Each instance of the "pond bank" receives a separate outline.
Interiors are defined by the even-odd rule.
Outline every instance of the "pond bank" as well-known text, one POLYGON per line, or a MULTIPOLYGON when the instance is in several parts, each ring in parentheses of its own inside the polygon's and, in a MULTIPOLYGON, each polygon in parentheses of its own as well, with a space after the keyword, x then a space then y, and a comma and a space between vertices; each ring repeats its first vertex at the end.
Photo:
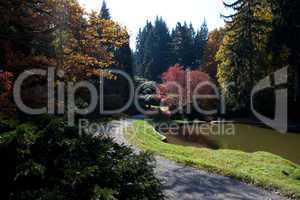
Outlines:
POLYGON ((133 144, 144 150, 148 150, 172 160, 194 167, 232 177, 269 189, 279 190, 283 194, 300 198, 300 167, 297 165, 278 156, 268 153, 263 152, 249 153, 233 150, 212 150, 204 148, 185 147, 171 144, 167 144, 161 141, 159 136, 153 132, 153 127, 147 122, 143 120, 139 120, 132 125, 127 131, 128 137, 133 144))
MULTIPOLYGON (((199 148, 204 147, 212 149, 223 149, 240 150, 245 152, 252 153, 259 151, 263 151, 275 154, 294 162, 300 165, 300 134, 288 133, 280 133, 272 129, 254 125, 242 124, 233 122, 229 123, 220 123, 216 122, 210 123, 202 123, 204 124, 194 123, 187 123, 181 124, 175 129, 174 124, 170 124, 168 128, 158 128, 157 130, 166 136, 168 143, 179 145, 195 147, 199 148)), ((159 122, 154 125, 162 127, 159 122)))

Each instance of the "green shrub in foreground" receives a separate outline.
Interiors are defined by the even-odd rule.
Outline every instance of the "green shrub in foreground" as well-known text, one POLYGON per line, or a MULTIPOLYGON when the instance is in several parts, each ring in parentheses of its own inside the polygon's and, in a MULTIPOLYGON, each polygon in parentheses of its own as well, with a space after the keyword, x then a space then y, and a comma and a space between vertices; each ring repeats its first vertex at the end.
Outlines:
POLYGON ((99 137, 93 137, 89 135, 78 135, 77 129, 73 127, 67 127, 62 119, 52 119, 47 122, 44 117, 43 123, 36 126, 25 124, 20 126, 13 132, 6 134, 11 134, 11 137, 1 144, 0 153, 4 165, 1 166, 1 184, 5 190, 6 194, 1 195, 1 199, 42 199, 87 200, 98 199, 102 200, 121 199, 139 200, 142 199, 163 199, 160 181, 155 178, 153 170, 154 166, 152 156, 148 154, 135 155, 130 148, 113 143, 111 139, 99 137))

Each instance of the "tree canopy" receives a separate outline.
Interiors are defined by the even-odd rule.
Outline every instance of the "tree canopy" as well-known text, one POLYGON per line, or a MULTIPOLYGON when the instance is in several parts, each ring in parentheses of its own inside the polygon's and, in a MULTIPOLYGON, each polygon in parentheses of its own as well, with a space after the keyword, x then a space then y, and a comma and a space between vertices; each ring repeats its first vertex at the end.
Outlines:
POLYGON ((204 46, 207 44, 208 30, 205 20, 196 34, 192 24, 188 25, 186 23, 182 24, 178 22, 175 28, 171 32, 169 29, 165 21, 161 17, 157 17, 154 23, 148 21, 143 29, 140 30, 138 35, 135 55, 136 61, 137 74, 153 80, 158 80, 162 72, 166 71, 168 67, 174 64, 180 64, 188 68, 196 68, 202 63, 204 46))

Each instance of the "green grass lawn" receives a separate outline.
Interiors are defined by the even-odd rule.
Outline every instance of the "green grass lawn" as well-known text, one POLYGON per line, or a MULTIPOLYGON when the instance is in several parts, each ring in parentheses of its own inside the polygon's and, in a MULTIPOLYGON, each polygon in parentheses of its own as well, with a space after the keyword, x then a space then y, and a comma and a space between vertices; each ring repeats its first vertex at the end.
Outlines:
POLYGON ((175 161, 191 166, 227 176, 231 176, 244 181, 250 183, 269 189, 274 189, 279 190, 282 194, 300 199, 300 166, 273 154, 265 152, 247 153, 235 150, 214 150, 203 148, 187 147, 165 143, 161 141, 161 136, 157 134, 157 133, 149 122, 140 119, 127 129, 125 134, 130 143, 137 146, 141 149, 149 151, 175 161))

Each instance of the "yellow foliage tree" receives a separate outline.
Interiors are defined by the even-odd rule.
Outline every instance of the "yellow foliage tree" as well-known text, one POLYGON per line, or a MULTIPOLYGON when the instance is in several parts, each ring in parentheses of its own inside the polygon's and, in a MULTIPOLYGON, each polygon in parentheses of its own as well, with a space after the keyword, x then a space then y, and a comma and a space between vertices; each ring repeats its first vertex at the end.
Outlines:
POLYGON ((100 19, 95 12, 90 13, 86 13, 78 4, 74 2, 61 7, 61 15, 62 26, 56 33, 57 37, 56 46, 58 61, 58 65, 67 72, 67 76, 72 80, 87 79, 92 76, 101 76, 110 79, 115 79, 116 77, 107 69, 115 63, 114 55, 111 51, 119 48, 123 45, 129 43, 127 31, 115 22, 108 19, 100 19))

